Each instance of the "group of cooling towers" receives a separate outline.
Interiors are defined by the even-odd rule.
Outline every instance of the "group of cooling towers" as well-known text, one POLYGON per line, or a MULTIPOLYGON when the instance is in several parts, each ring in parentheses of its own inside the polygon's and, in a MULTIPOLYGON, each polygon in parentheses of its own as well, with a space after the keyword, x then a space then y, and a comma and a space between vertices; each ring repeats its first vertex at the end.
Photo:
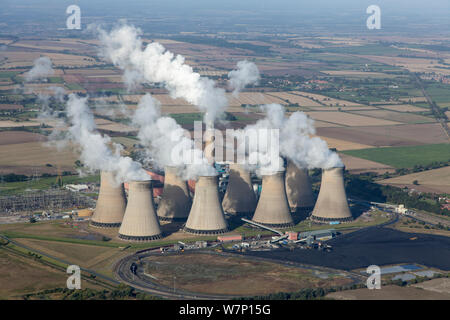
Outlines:
POLYGON ((159 221, 185 221, 183 230, 188 233, 205 235, 220 234, 229 231, 224 212, 231 215, 251 215, 254 222, 275 228, 286 228, 294 225, 292 211, 307 213, 312 212, 310 219, 320 223, 328 223, 332 221, 346 222, 352 220, 346 197, 343 174, 344 168, 340 167, 323 170, 320 192, 315 204, 308 170, 298 168, 291 162, 287 162, 286 170, 269 175, 263 175, 261 193, 258 201, 253 188, 250 173, 240 164, 230 164, 229 177, 226 192, 221 203, 218 188, 218 176, 200 176, 196 181, 194 194, 192 199, 186 182, 179 177, 175 167, 166 167, 163 191, 156 210, 151 181, 132 181, 128 183, 128 199, 126 198, 124 184, 115 185, 112 172, 102 171, 99 195, 95 211, 90 223, 93 227, 108 228, 120 228, 118 237, 123 240, 132 241, 148 241, 160 239, 163 235, 159 221))

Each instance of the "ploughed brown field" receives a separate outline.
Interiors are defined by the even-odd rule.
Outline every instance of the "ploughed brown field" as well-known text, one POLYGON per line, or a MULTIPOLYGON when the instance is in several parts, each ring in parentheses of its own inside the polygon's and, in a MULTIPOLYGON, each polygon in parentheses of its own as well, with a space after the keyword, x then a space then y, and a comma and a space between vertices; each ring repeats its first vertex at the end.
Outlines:
POLYGON ((46 137, 40 134, 23 131, 2 131, 4 132, 0 132, 0 145, 16 144, 23 143, 31 142, 44 141, 46 140, 46 137))
POLYGON ((431 124, 411 124, 391 126, 371 126, 354 128, 336 128, 332 127, 326 128, 317 128, 317 135, 364 144, 380 147, 387 146, 402 146, 428 144, 447 143, 448 139, 441 127, 436 122, 431 124))

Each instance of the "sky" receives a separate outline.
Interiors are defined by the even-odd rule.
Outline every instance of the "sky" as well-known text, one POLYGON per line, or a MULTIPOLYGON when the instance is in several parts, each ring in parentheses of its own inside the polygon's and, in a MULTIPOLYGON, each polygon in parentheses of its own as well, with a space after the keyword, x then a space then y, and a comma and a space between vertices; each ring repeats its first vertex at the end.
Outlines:
MULTIPOLYGON (((122 19, 151 22, 152 19, 163 19, 160 32, 166 27, 171 31, 180 32, 183 26, 186 31, 204 31, 209 27, 214 31, 225 30, 229 26, 240 24, 264 26, 285 26, 287 31, 290 26, 307 28, 326 26, 330 29, 337 28, 346 28, 352 25, 357 26, 363 26, 367 18, 366 9, 369 5, 378 5, 381 9, 383 25, 393 31, 409 31, 415 26, 434 25, 433 30, 447 32, 450 28, 450 0, 292 0, 136 0, 2 0, 2 9, 0 13, 0 22, 5 21, 10 24, 31 23, 44 23, 56 22, 63 25, 66 18, 65 9, 72 4, 80 5, 82 17, 88 22, 110 22, 122 19)), ((158 25, 148 26, 158 29, 158 25)))

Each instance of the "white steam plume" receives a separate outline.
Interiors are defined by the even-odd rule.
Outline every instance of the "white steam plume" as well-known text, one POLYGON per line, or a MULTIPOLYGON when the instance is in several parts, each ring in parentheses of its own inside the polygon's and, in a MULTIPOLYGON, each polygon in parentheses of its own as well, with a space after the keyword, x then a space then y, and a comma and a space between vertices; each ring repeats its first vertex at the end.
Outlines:
POLYGON ((179 175, 185 180, 197 178, 199 176, 211 176, 217 174, 214 168, 208 164, 207 159, 203 157, 203 152, 195 147, 195 145, 188 132, 184 129, 171 117, 162 117, 160 110, 160 103, 149 94, 145 94, 141 99, 133 118, 133 123, 138 129, 138 137, 143 145, 149 149, 148 152, 157 166, 161 168, 168 166, 173 166, 178 168, 179 175), (189 159, 184 159, 187 155, 189 159))
POLYGON ((147 180, 150 178, 143 169, 140 163, 136 162, 129 157, 121 156, 122 146, 112 142, 109 136, 105 135, 103 136, 97 132, 94 118, 87 104, 87 98, 80 98, 74 94, 70 94, 67 104, 67 113, 70 126, 68 131, 69 135, 69 140, 76 143, 80 150, 80 160, 91 170, 103 170, 113 172, 117 183, 133 180, 147 180), (112 146, 113 150, 108 146, 112 146))
MULTIPOLYGON (((334 167, 342 167, 343 163, 337 154, 329 149, 327 143, 318 137, 312 137, 316 132, 314 126, 314 121, 301 112, 295 112, 289 117, 285 116, 284 107, 278 104, 261 105, 261 107, 266 113, 266 117, 247 127, 237 133, 238 144, 245 144, 243 137, 248 136, 251 130, 268 129, 279 129, 279 149, 280 155, 289 159, 295 163, 299 168, 321 168, 326 169, 334 167)), ((259 174, 269 174, 283 169, 281 158, 273 156, 265 144, 258 140, 257 144, 250 145, 246 151, 250 161, 255 161, 258 157, 256 168, 251 166, 249 169, 254 170, 259 174)))
POLYGON ((237 69, 233 70, 228 73, 229 81, 229 85, 232 90, 233 88, 233 95, 236 96, 248 85, 254 85, 258 83, 260 79, 260 74, 258 68, 254 63, 247 60, 242 60, 237 63, 237 69))
POLYGON ((54 71, 52 67, 52 62, 49 57, 44 56, 35 60, 32 68, 25 76, 25 80, 28 82, 45 78, 49 76, 54 74, 54 71))
POLYGON ((115 28, 109 33, 99 28, 100 39, 103 45, 102 54, 106 60, 110 61, 116 66, 124 70, 124 79, 129 87, 143 82, 152 83, 162 83, 173 98, 182 98, 194 105, 201 111, 205 113, 204 120, 208 125, 212 126, 213 122, 222 115, 228 104, 224 89, 216 87, 215 82, 208 78, 202 77, 186 64, 183 56, 175 55, 156 42, 151 43, 144 47, 141 37, 142 32, 136 28, 125 24, 115 28))

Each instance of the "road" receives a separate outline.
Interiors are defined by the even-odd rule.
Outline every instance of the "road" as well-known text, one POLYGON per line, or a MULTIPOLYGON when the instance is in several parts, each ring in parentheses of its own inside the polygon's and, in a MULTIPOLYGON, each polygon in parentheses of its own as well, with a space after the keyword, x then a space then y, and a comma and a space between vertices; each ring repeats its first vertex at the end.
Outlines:
MULTIPOLYGON (((200 300, 205 299, 209 300, 218 299, 230 299, 239 297, 240 296, 222 295, 217 295, 201 294, 183 291, 165 286, 160 285, 150 277, 145 275, 143 268, 138 268, 136 275, 132 274, 130 267, 133 262, 139 264, 139 260, 145 258, 162 254, 158 252, 145 251, 141 251, 123 258, 114 267, 114 273, 117 279, 139 290, 144 291, 159 296, 170 299, 193 299, 200 300)), ((253 257, 245 256, 254 260, 271 262, 291 267, 295 267, 305 269, 328 273, 339 273, 346 274, 348 278, 352 279, 354 283, 366 282, 367 277, 361 274, 342 270, 306 264, 290 261, 280 260, 262 257, 253 257)), ((394 214, 394 218, 382 224, 359 229, 353 232, 361 232, 373 228, 381 228, 396 223, 399 219, 398 214, 394 214)), ((230 252, 217 253, 209 251, 210 254, 226 255, 230 256, 240 256, 242 255, 230 252)), ((191 251, 193 253, 204 253, 209 252, 202 250, 191 251)), ((176 253, 164 253, 167 254, 178 254, 176 253)))
MULTIPOLYGON (((138 260, 154 256, 162 255, 158 252, 148 252, 143 255, 135 254, 125 257, 116 264, 114 268, 114 272, 119 280, 139 290, 162 297, 170 299, 184 299, 207 300, 220 300, 238 298, 243 296, 234 295, 205 294, 189 292, 182 290, 176 289, 161 285, 156 282, 150 277, 145 275, 142 267, 138 267, 136 276, 131 272, 130 267, 132 263, 140 264, 138 260)), ((311 270, 327 273, 337 273, 344 274, 354 282, 351 283, 360 283, 368 279, 363 275, 346 271, 323 267, 310 265, 288 261, 282 261, 268 258, 258 257, 250 257, 246 256, 246 258, 257 261, 263 261, 280 264, 285 266, 311 270)), ((194 250, 188 254, 194 254, 198 253, 202 254, 206 254, 237 257, 242 257, 242 255, 230 252, 224 252, 220 253, 216 252, 201 250, 194 250)), ((165 255, 172 254, 181 254, 179 253, 164 253, 165 255)))

